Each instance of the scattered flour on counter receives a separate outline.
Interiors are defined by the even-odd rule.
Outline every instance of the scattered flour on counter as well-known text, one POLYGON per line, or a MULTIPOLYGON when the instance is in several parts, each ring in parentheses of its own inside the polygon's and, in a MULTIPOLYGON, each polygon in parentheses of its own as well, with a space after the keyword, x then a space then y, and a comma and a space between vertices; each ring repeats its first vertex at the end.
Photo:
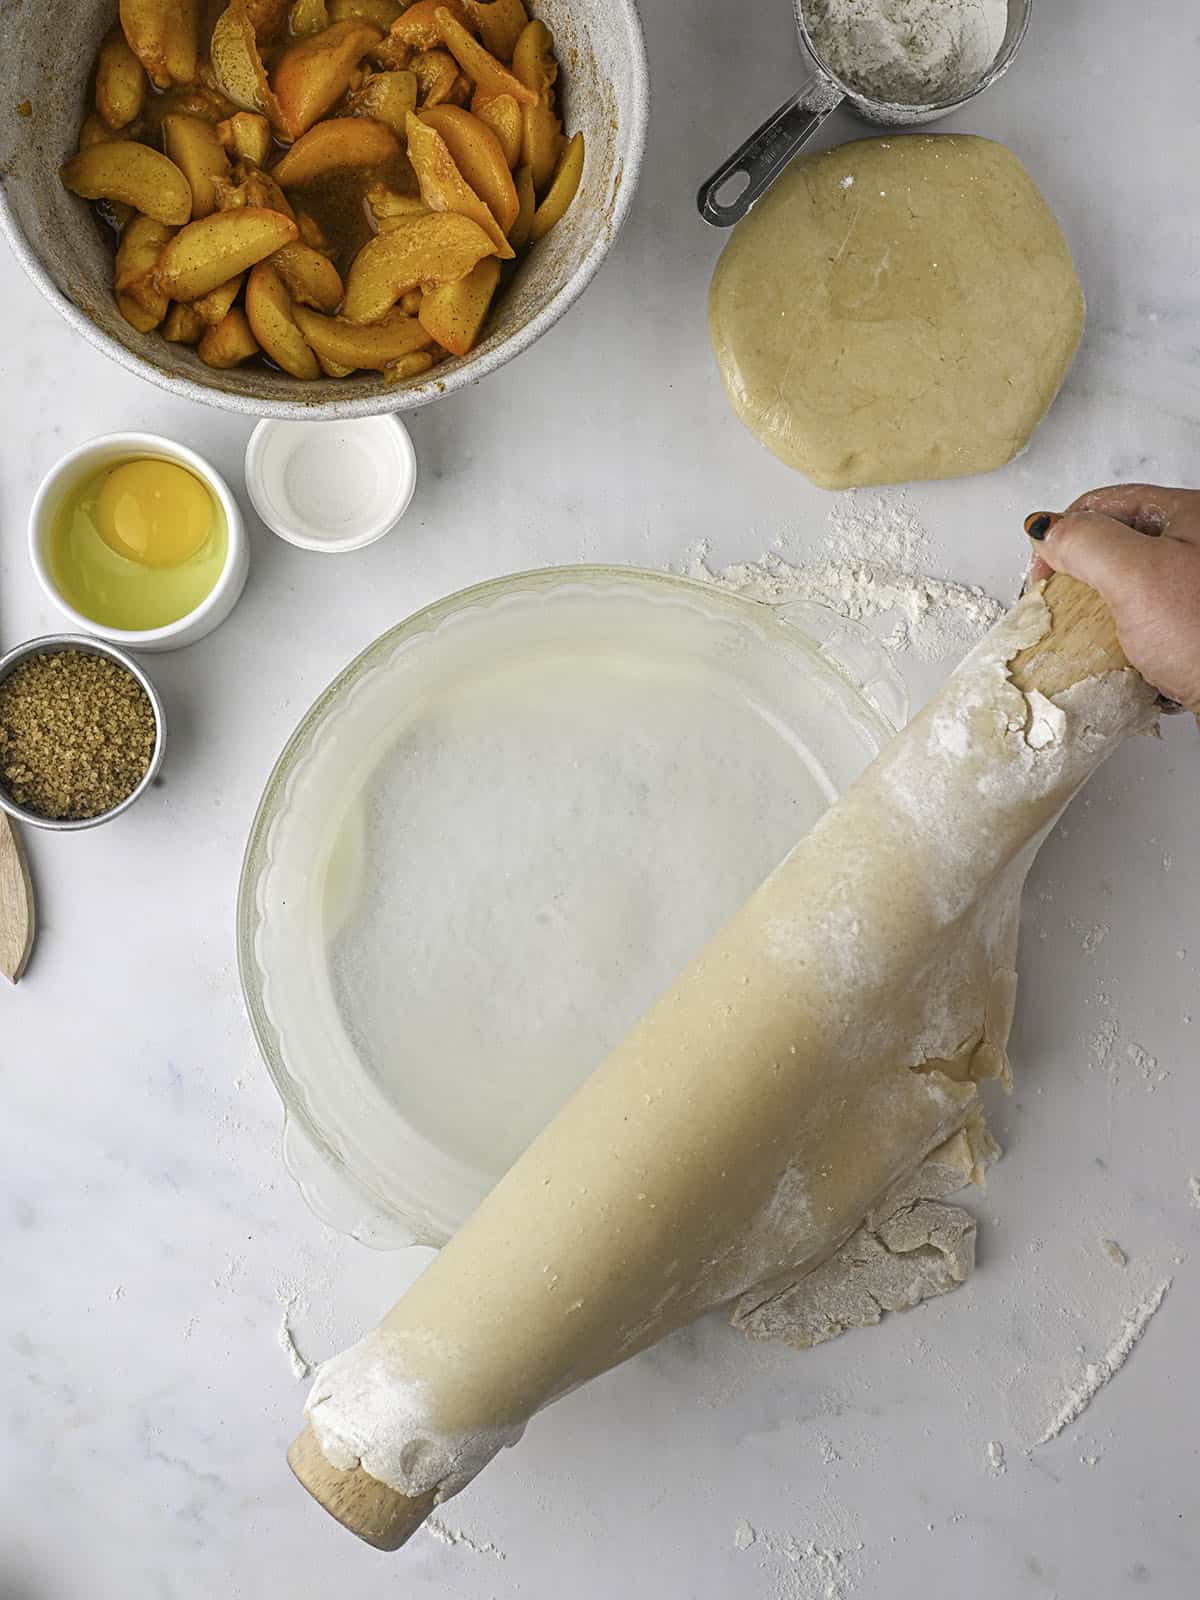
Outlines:
POLYGON ((1200 1178, 1194 1176, 1190 1176, 1188 1182, 1189 1198, 1191 1205, 1200 1210, 1200 1178))
POLYGON ((316 1363, 305 1358, 298 1348, 292 1324, 297 1316, 303 1316, 309 1309, 307 1297, 295 1282, 283 1281, 276 1287, 276 1299, 281 1309, 280 1321, 276 1337, 277 1344, 287 1358, 294 1378, 299 1382, 309 1378, 316 1363))
POLYGON ((437 1541, 451 1547, 461 1547, 476 1555, 489 1556, 501 1561, 507 1560, 507 1554, 490 1540, 478 1540, 463 1530, 451 1527, 436 1516, 430 1516, 423 1525, 423 1529, 437 1541))
POLYGON ((1108 1072, 1114 1079, 1118 1076, 1117 1061, 1112 1054, 1119 1035, 1119 1029, 1115 1019, 1108 1018, 1101 1023, 1086 1042, 1090 1066, 1095 1070, 1108 1072))
POLYGON ((756 1541, 757 1537, 756 1530, 747 1520, 741 1518, 734 1529, 734 1548, 739 1551, 744 1551, 750 1548, 756 1541))
POLYGON ((993 1476, 1001 1476, 1006 1472, 1007 1466, 1004 1447, 999 1441, 993 1440, 988 1442, 986 1450, 988 1466, 993 1476))
POLYGON ((278 1345, 288 1359, 294 1377, 298 1382, 309 1377, 311 1369, 310 1363, 302 1356, 297 1348, 289 1320, 290 1307, 286 1304, 282 1310, 277 1336, 278 1345))
POLYGON ((793 1534, 775 1535, 740 1521, 735 1532, 735 1548, 743 1551, 752 1549, 760 1567, 771 1576, 770 1600, 849 1600, 862 1574, 866 1546, 858 1536, 854 1517, 844 1508, 825 1499, 812 1514, 812 1524, 802 1537, 793 1534), (748 1529, 749 1543, 739 1543, 748 1529))
POLYGON ((1169 1074, 1166 1070, 1160 1070, 1158 1058, 1150 1054, 1140 1044, 1133 1042, 1126 1048, 1126 1056, 1137 1069, 1144 1083, 1148 1093, 1154 1093, 1159 1085, 1166 1080, 1169 1074))
POLYGON ((1142 1337, 1149 1323, 1160 1308, 1173 1281, 1167 1277, 1127 1315, 1116 1338, 1098 1361, 1087 1363, 1079 1380, 1071 1386, 1037 1441, 1038 1445, 1048 1443, 1081 1415, 1100 1391, 1123 1366, 1142 1337))
POLYGON ((929 576, 922 570, 929 560, 929 537, 906 501, 853 493, 840 497, 830 516, 830 528, 821 554, 809 560, 782 538, 756 560, 715 568, 707 539, 687 551, 683 575, 773 605, 802 600, 818 602, 853 622, 895 617, 893 627, 882 643, 894 653, 909 651, 926 660, 939 660, 976 642, 1002 616, 1004 608, 979 588, 929 576))

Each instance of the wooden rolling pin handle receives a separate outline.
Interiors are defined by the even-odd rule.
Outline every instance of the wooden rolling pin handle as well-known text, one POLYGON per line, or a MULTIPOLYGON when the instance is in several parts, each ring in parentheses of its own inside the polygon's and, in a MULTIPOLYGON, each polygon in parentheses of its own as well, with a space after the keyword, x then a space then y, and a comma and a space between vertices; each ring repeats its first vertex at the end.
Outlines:
MULTIPOLYGON (((1051 627, 1043 639, 1019 653, 1010 664, 1010 678, 1024 692, 1038 690, 1049 698, 1091 675, 1129 666, 1117 640, 1115 624, 1110 611, 1093 589, 1059 573, 1048 580, 1044 593, 1051 615, 1051 627)), ((300 1483, 341 1524, 375 1548, 394 1551, 407 1541, 434 1509, 436 1491, 409 1499, 371 1476, 360 1467, 345 1472, 328 1462, 310 1426, 301 1433, 288 1452, 289 1465, 300 1483)))
POLYGON ((288 1463, 296 1478, 327 1512, 352 1533, 375 1548, 391 1552, 404 1544, 429 1516, 436 1503, 436 1490, 410 1499, 377 1480, 360 1467, 345 1471, 331 1464, 323 1452, 311 1427, 307 1425, 288 1450, 288 1463))
POLYGON ((1112 612, 1094 589, 1064 574, 1056 573, 1047 582, 1043 594, 1051 615, 1051 628, 1041 640, 1019 653, 1010 664, 1009 678, 1023 693, 1035 690, 1050 698, 1089 676, 1130 667, 1119 642, 1112 612))

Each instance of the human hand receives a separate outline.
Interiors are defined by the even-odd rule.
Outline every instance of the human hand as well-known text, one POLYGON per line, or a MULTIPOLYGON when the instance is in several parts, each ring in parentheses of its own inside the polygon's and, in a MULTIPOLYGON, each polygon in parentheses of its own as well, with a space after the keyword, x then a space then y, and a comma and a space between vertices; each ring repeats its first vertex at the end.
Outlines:
POLYGON ((1119 640, 1130 663, 1161 693, 1200 716, 1200 491, 1132 483, 1093 490, 1076 500, 1066 514, 1036 513, 1026 520, 1025 529, 1036 545, 1029 577, 1033 583, 1056 571, 1064 572, 1094 587, 1113 612, 1119 640))

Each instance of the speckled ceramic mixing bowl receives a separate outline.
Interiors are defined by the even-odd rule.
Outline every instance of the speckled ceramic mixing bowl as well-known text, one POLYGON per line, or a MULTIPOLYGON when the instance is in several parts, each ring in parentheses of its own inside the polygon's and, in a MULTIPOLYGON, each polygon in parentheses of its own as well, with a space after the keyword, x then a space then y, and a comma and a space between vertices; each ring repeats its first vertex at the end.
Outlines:
POLYGON ((648 84, 644 48, 635 0, 534 0, 531 10, 553 30, 561 66, 564 126, 584 133, 587 153, 582 187, 565 219, 531 250, 498 304, 487 335, 473 351, 403 385, 387 385, 377 373, 306 383, 262 367, 217 371, 204 366, 191 348, 166 343, 158 333, 140 334, 120 316, 112 294, 113 251, 88 203, 69 194, 59 182, 58 167, 75 150, 98 42, 117 17, 117 0, 5 0, 0 61, 0 224, 29 275, 79 333, 125 367, 178 394, 249 415, 329 419, 412 409, 478 380, 530 346, 573 304, 597 270, 630 206, 642 157, 648 110, 648 84))

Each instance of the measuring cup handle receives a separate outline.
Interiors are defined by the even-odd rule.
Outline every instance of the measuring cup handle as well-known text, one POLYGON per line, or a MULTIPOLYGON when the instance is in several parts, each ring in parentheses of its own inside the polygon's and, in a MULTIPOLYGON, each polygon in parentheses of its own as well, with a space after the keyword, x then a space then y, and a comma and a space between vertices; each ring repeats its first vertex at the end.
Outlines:
POLYGON ((700 186, 697 201, 701 217, 712 226, 729 227, 742 218, 844 98, 842 91, 824 77, 818 74, 769 118, 700 186), (735 175, 743 172, 748 180, 736 197, 724 204, 717 199, 718 191, 735 175))

